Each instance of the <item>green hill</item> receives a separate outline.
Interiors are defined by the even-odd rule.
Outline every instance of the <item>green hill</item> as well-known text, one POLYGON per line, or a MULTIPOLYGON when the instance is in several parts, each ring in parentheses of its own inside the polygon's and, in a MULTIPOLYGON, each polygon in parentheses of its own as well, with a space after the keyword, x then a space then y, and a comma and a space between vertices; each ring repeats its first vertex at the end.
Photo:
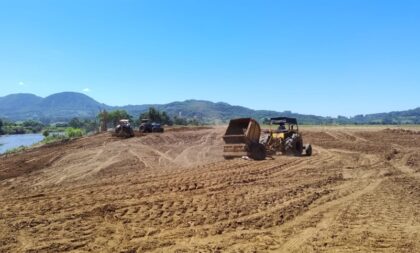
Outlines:
POLYGON ((261 121, 265 118, 281 115, 298 118, 299 122, 309 124, 420 124, 420 107, 412 110, 394 112, 363 115, 358 115, 350 118, 340 116, 336 118, 294 113, 290 111, 283 111, 283 112, 263 110, 253 110, 245 107, 232 105, 222 102, 214 103, 214 102, 199 100, 188 100, 181 102, 174 102, 166 104, 154 104, 132 105, 113 107, 96 101, 90 97, 84 94, 72 92, 62 92, 42 98, 32 94, 12 94, 4 97, 0 97, 0 118, 12 120, 40 120, 47 123, 49 122, 66 121, 74 117, 85 118, 94 118, 102 109, 111 110, 122 109, 127 111, 136 118, 150 107, 154 107, 162 111, 166 111, 169 115, 191 119, 196 119, 202 122, 209 123, 220 123, 227 122, 229 119, 239 117, 252 117, 261 121))
POLYGON ((73 117, 88 118, 94 117, 101 109, 109 109, 109 106, 102 104, 83 94, 72 92, 62 92, 43 98, 30 94, 14 94, 3 97, 0 97, 0 117, 16 121, 17 120, 25 120, 29 119, 45 121, 45 122, 54 121, 63 121, 73 117))

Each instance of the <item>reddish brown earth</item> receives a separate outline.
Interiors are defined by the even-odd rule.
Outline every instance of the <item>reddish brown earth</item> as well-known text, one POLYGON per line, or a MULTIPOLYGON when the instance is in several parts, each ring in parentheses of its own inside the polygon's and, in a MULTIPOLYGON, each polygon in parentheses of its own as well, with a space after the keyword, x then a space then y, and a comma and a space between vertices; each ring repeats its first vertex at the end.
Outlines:
POLYGON ((304 131, 304 141, 313 143, 314 151, 313 157, 295 157, 279 156, 263 161, 249 161, 240 159, 228 161, 222 159, 222 129, 184 129, 126 139, 119 139, 108 134, 101 134, 64 143, 44 146, 19 153, 0 157, 0 252, 214 252, 420 252, 420 133, 413 131, 391 130, 337 129, 327 130, 313 129, 304 131))

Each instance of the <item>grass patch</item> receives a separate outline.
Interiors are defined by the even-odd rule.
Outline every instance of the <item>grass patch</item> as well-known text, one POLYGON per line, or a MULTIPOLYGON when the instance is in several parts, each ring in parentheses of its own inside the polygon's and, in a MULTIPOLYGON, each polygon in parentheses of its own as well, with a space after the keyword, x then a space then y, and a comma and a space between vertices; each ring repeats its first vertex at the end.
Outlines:
POLYGON ((70 140, 69 139, 66 135, 54 134, 52 135, 50 135, 44 138, 40 143, 44 144, 48 144, 62 141, 66 140, 70 140))
POLYGON ((15 153, 26 150, 28 148, 24 146, 20 146, 18 147, 6 150, 4 153, 5 154, 10 154, 15 153))
POLYGON ((84 135, 84 131, 82 129, 78 128, 74 128, 70 127, 71 128, 67 128, 65 131, 66 136, 71 139, 76 138, 82 137, 84 135))
POLYGON ((82 129, 76 128, 66 128, 66 131, 65 129, 64 134, 58 134, 56 133, 52 134, 48 134, 40 143, 47 144, 58 142, 65 141, 73 139, 82 137, 85 133, 82 129))

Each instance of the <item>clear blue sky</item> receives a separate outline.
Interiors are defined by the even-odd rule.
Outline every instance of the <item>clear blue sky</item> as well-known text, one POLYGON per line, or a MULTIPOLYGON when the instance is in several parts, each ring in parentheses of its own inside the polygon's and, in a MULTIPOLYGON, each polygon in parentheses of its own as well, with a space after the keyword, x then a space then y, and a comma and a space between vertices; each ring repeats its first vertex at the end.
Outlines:
POLYGON ((163 103, 188 99, 203 99, 216 102, 222 101, 255 109, 290 110, 295 112, 322 115, 351 115, 409 109, 420 106, 420 0, 391 1, 381 0, 280 1, 211 0, 169 1, 158 0, 138 1, 35 0, 31 1, 0 0, 0 96, 24 92, 44 96, 63 91, 84 92, 98 101, 113 105, 163 103))

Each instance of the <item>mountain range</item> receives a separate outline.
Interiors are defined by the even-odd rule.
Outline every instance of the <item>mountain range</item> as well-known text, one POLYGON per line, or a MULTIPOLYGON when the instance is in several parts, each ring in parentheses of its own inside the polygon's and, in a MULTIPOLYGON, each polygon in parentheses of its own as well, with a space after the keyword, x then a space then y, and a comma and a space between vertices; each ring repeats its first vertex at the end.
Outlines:
POLYGON ((341 124, 420 124, 420 107, 412 110, 364 115, 357 115, 353 117, 326 117, 294 113, 290 111, 285 111, 281 112, 264 110, 255 110, 240 106, 236 106, 221 102, 216 103, 208 101, 198 100, 188 100, 181 102, 174 102, 166 104, 152 104, 117 106, 110 106, 96 101, 85 94, 73 92, 61 92, 44 98, 31 94, 12 94, 0 98, 0 118, 15 121, 32 119, 41 121, 45 123, 65 121, 75 117, 82 118, 93 118, 102 110, 127 110, 132 116, 136 118, 150 107, 154 107, 159 110, 165 111, 171 116, 175 116, 198 120, 205 123, 222 123, 227 121, 232 118, 241 117, 252 117, 261 121, 265 118, 281 115, 283 116, 296 117, 301 123, 312 124, 332 124, 336 123, 341 124))

